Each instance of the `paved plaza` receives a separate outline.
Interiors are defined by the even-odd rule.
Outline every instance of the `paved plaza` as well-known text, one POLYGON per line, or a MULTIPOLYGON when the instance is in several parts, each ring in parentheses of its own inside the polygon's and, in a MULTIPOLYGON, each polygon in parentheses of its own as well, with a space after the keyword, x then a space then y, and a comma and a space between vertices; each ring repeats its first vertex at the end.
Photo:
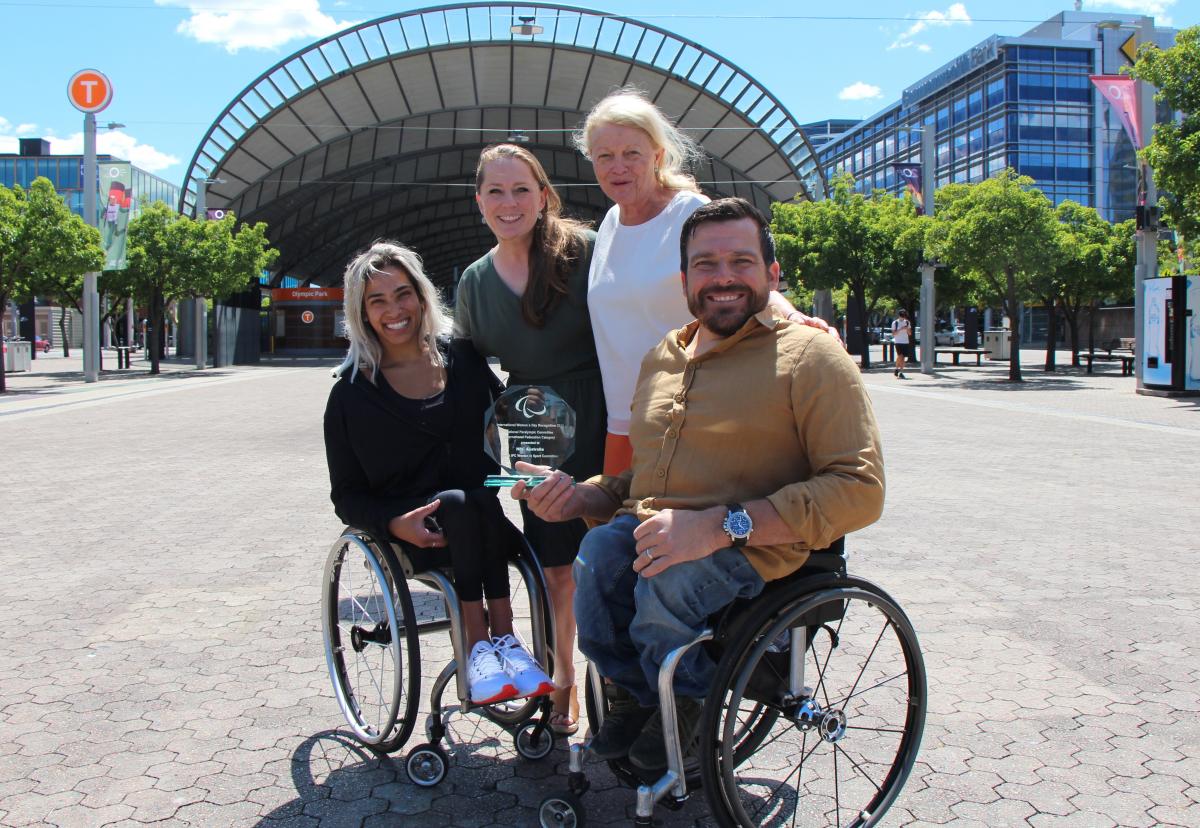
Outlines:
MULTIPOLYGON (((324 665, 319 618, 321 567, 340 526, 330 507, 320 424, 333 361, 274 361, 259 366, 197 371, 169 363, 156 379, 141 367, 88 386, 79 381, 78 362, 55 357, 36 361, 36 374, 11 376, 0 406, 0 453, 5 471, 0 507, 0 826, 528 826, 543 794, 562 788, 565 752, 537 764, 518 757, 507 734, 475 717, 452 717, 451 771, 435 790, 413 787, 402 768, 403 752, 382 759, 356 746, 341 720, 324 665)), ((919 634, 930 681, 929 716, 918 764, 887 825, 1198 826, 1200 818, 1200 401, 1140 397, 1115 365, 1045 376, 1030 351, 1026 384, 1004 384, 1005 366, 940 366, 938 375, 899 380, 883 367, 866 375, 884 438, 889 493, 882 520, 849 538, 852 570, 884 585, 905 607, 919 634)), ((590 768, 589 824, 629 824, 634 797, 600 765, 590 768)), ((702 796, 677 813, 659 811, 664 826, 709 825, 702 796)), ((440 635, 423 644, 424 675, 431 678, 450 656, 440 635)))

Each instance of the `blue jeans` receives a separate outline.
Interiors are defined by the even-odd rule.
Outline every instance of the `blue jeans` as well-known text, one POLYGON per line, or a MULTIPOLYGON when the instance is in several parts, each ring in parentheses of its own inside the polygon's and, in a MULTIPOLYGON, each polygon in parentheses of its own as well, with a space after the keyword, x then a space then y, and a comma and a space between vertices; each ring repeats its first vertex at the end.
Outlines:
MULTIPOLYGON (((671 651, 690 642, 707 626, 707 618, 739 597, 752 598, 761 592, 765 583, 741 552, 731 547, 721 549, 706 558, 680 563, 651 578, 641 577, 631 569, 637 553, 633 532, 640 523, 635 516, 623 515, 606 525, 594 528, 585 536, 574 569, 576 584, 575 607, 580 651, 595 664, 600 673, 630 692, 644 706, 658 706, 657 680, 659 667, 671 651)), ((687 652, 675 672, 674 689, 678 696, 701 698, 708 694, 715 666, 700 645, 687 652)))

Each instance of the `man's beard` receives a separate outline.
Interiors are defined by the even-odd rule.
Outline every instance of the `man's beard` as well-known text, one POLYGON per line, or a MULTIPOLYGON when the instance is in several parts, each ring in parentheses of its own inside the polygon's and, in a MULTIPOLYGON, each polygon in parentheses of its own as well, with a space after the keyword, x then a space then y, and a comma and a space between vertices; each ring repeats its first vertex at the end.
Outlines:
POLYGON ((744 283, 736 283, 729 285, 703 289, 697 294, 688 293, 687 300, 689 310, 705 329, 720 337, 728 337, 740 330, 747 320, 761 311, 767 306, 769 294, 759 292, 744 283), (716 303, 706 303, 703 298, 712 293, 722 293, 735 290, 745 291, 748 295, 746 299, 740 300, 723 305, 716 303))

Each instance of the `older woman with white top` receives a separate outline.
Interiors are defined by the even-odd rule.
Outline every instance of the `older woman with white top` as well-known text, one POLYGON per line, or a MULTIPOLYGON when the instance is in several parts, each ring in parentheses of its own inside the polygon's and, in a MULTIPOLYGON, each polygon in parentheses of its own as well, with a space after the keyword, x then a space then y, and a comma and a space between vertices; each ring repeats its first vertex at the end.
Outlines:
MULTIPOLYGON (((701 193, 695 180, 683 170, 703 155, 694 142, 671 124, 664 114, 639 91, 627 87, 605 97, 591 111, 575 137, 576 146, 592 163, 599 186, 614 203, 599 228, 590 266, 587 300, 608 409, 604 472, 615 476, 630 467, 632 458, 628 435, 631 402, 643 356, 671 330, 683 326, 691 319, 679 276, 679 234, 686 219, 709 199, 701 193)), ((778 315, 828 330, 826 323, 798 312, 779 293, 772 292, 771 305, 778 315)))

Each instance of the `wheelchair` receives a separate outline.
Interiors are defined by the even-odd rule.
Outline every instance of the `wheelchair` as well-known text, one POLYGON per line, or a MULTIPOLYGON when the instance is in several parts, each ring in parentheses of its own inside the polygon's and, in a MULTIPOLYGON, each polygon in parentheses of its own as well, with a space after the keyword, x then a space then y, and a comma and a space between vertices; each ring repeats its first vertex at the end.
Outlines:
MULTIPOLYGON (((446 777, 450 758, 441 743, 447 734, 442 696, 453 678, 460 712, 477 713, 511 733, 517 751, 524 759, 541 760, 552 753, 555 735, 548 725, 552 707, 550 696, 516 699, 484 706, 471 704, 465 666, 469 652, 453 581, 446 570, 418 568, 400 544, 377 542, 368 532, 347 527, 331 548, 324 568, 322 598, 322 629, 327 666, 337 701, 354 736, 367 748, 386 755, 406 745, 418 720, 421 688, 420 635, 449 630, 454 658, 434 680, 425 725, 426 741, 409 750, 404 764, 411 782, 422 787, 434 787, 446 777), (442 617, 422 621, 417 617, 408 579, 430 587, 441 595, 442 617)), ((553 659, 546 642, 553 640, 553 620, 542 569, 527 543, 509 562, 522 581, 528 600, 534 657, 553 674, 553 659)))
MULTIPOLYGON (((637 789, 635 825, 651 825, 656 804, 679 810, 693 789, 702 788, 714 821, 723 828, 792 825, 874 826, 895 801, 915 763, 927 712, 927 684, 923 660, 913 627, 897 602, 873 582, 847 574, 843 537, 827 549, 814 552, 802 568, 789 577, 769 583, 756 599, 737 601, 710 619, 710 626, 694 640, 668 654, 657 676, 668 768, 659 778, 644 776, 625 759, 607 762, 619 781, 637 789), (693 760, 685 764, 672 690, 675 670, 682 656, 693 647, 704 646, 718 666, 703 705, 693 760)), ((566 791, 543 798, 537 815, 542 828, 579 828, 587 820, 582 796, 590 789, 584 766, 587 742, 571 745, 566 791)), ((587 714, 594 733, 604 719, 603 681, 590 665, 586 687, 587 714)))

